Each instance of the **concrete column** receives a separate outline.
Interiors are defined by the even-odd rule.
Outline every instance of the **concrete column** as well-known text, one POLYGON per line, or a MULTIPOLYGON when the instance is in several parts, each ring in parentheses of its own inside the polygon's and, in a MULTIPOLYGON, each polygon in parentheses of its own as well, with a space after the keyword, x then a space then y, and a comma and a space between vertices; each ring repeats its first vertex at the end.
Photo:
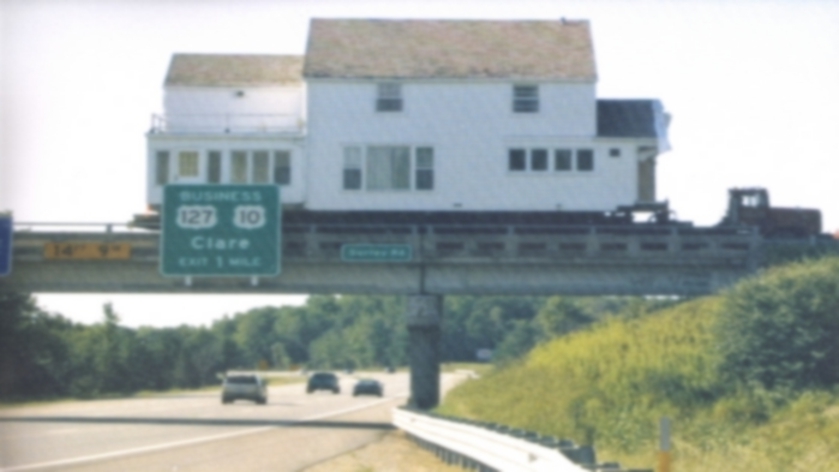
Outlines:
POLYGON ((442 307, 442 295, 409 295, 407 299, 406 310, 407 326, 409 334, 408 354, 410 366, 410 379, 411 397, 409 402, 410 406, 425 410, 433 408, 439 404, 440 396, 440 350, 442 307))

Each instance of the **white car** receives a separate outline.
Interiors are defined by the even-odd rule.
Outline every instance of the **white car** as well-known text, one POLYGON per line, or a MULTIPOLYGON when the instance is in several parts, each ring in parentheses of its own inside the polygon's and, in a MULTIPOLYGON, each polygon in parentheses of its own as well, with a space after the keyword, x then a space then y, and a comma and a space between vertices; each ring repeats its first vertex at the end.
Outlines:
POLYGON ((223 404, 227 404, 239 399, 245 399, 253 401, 258 404, 263 405, 267 403, 267 390, 265 381, 260 376, 253 374, 233 374, 225 377, 222 388, 221 400, 223 404))

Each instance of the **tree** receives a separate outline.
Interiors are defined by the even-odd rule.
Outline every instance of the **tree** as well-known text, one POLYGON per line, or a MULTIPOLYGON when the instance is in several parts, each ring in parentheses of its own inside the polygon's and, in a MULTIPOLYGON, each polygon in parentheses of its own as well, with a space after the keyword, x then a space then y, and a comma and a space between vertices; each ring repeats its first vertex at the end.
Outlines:
POLYGON ((74 329, 72 323, 59 316, 51 316, 37 308, 34 300, 29 294, 17 293, 0 293, 0 397, 44 395, 54 395, 66 393, 69 374, 69 347, 66 334, 74 329))
POLYGON ((540 329, 541 333, 541 337, 546 338, 558 337, 579 329, 592 323, 593 319, 587 314, 575 303, 564 297, 555 296, 549 298, 544 305, 538 312, 535 319, 537 325, 540 329))
POLYGON ((721 371, 728 378, 767 388, 794 388, 827 387, 839 384, 839 275, 839 258, 834 257, 815 262, 794 264, 774 270, 762 276, 738 284, 727 296, 717 330, 719 351, 722 356, 721 371))

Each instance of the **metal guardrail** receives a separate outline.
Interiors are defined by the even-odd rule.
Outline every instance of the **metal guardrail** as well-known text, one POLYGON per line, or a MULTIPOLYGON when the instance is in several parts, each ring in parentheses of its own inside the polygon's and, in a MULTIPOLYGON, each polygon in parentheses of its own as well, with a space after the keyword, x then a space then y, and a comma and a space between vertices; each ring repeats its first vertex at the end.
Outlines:
POLYGON ((21 222, 15 221, 13 227, 16 232, 38 233, 59 232, 64 232, 71 233, 79 230, 90 231, 90 229, 100 229, 105 233, 113 233, 126 232, 135 234, 148 233, 145 229, 137 227, 130 223, 98 222, 84 222, 80 223, 76 222, 21 222))
POLYGON ((619 463, 598 463, 592 446, 578 446, 571 440, 542 436, 536 433, 485 422, 457 419, 403 407, 393 409, 393 423, 423 447, 432 451, 444 462, 483 472, 501 471, 506 472, 652 472, 652 469, 622 469, 619 463))

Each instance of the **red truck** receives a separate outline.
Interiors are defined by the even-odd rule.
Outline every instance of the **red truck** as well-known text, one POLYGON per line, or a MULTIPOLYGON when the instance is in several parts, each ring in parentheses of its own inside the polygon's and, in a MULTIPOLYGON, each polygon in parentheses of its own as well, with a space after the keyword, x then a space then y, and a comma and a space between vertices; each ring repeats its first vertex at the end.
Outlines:
POLYGON ((735 188, 729 190, 729 203, 726 215, 721 222, 719 226, 757 226, 760 230, 761 234, 768 237, 801 237, 819 235, 822 231, 821 213, 818 209, 788 208, 771 207, 768 192, 765 188, 735 188))

